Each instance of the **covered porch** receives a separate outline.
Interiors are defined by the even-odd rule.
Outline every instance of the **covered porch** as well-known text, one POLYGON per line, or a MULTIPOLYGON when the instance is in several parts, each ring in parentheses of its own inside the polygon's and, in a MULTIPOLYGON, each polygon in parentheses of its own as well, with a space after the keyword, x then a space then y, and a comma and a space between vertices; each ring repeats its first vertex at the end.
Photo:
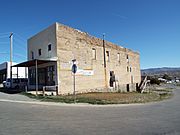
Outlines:
POLYGON ((57 61, 53 60, 45 60, 33 59, 35 60, 26 61, 13 66, 10 68, 15 67, 28 67, 28 82, 27 91, 34 90, 32 91, 35 91, 36 96, 39 92, 40 91, 42 92, 43 89, 48 88, 52 89, 53 90, 57 90, 58 83, 57 78, 57 61))

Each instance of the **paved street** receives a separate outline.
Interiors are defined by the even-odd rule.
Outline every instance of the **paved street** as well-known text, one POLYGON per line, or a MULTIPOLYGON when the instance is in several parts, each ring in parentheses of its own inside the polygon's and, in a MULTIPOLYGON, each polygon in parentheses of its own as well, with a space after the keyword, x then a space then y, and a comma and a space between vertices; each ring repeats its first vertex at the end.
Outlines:
MULTIPOLYGON (((17 100, 23 98, 22 103, 14 102, 10 95, 8 98, 11 101, 0 101, 0 135, 121 135, 175 135, 180 135, 180 89, 177 89, 174 91, 175 95, 172 99, 155 103, 150 103, 142 105, 133 105, 103 106, 81 105, 64 105, 37 104, 33 103, 35 100, 28 99, 24 99, 24 97, 13 97, 17 100)), ((0 98, 7 98, 7 94, 0 93, 0 98)))

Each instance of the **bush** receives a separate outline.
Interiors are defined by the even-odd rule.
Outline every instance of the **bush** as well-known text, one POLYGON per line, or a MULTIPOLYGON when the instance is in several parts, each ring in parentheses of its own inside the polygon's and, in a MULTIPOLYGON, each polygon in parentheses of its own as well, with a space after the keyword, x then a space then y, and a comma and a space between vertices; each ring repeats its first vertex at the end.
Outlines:
POLYGON ((163 74, 165 75, 161 78, 171 81, 172 79, 172 78, 166 74, 163 74))
POLYGON ((159 80, 156 78, 151 78, 150 81, 151 84, 155 84, 160 85, 160 80, 159 80))

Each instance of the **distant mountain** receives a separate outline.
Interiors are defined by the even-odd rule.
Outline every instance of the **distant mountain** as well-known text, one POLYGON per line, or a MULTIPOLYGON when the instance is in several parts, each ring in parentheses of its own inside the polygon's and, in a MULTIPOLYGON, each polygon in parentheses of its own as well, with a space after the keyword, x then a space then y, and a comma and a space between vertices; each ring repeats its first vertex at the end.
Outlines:
POLYGON ((172 68, 168 67, 165 67, 161 68, 157 68, 143 69, 141 71, 142 75, 151 75, 149 76, 153 75, 156 75, 161 76, 165 74, 166 74, 172 77, 176 77, 180 78, 180 68, 172 68))

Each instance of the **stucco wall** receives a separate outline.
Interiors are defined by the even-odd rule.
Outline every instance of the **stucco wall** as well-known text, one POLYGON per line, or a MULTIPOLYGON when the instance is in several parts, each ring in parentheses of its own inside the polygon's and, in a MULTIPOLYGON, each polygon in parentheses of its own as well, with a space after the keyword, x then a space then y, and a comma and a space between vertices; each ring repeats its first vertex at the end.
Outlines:
POLYGON ((50 26, 46 29, 40 32, 29 39, 28 40, 28 60, 32 60, 32 57, 31 52, 35 53, 34 54, 34 59, 44 59, 42 60, 56 59, 57 55, 56 46, 56 24, 55 26, 54 24, 50 26), (51 51, 48 51, 48 45, 51 44, 51 51), (41 54, 39 57, 38 50, 41 49, 41 54))

